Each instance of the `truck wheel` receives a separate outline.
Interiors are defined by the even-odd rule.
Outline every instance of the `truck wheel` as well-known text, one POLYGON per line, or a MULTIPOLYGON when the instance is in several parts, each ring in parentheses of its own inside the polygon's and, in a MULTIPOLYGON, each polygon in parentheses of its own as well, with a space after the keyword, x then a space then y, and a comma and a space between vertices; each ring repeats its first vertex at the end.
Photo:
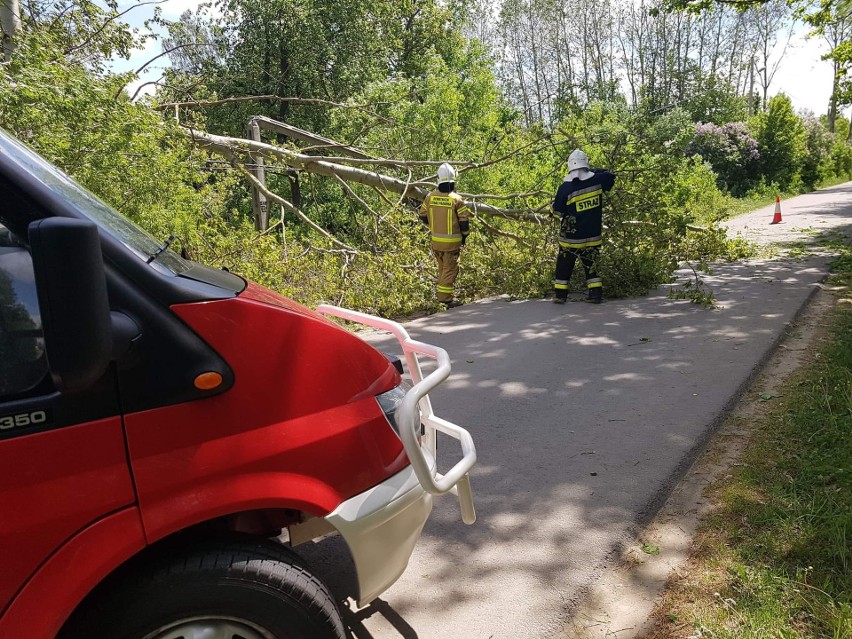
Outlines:
POLYGON ((272 542, 239 541, 222 543, 169 556, 114 583, 107 582, 86 608, 72 618, 60 634, 60 639, 104 638, 125 639, 345 639, 346 635, 338 608, 326 586, 306 569, 295 554, 272 542))

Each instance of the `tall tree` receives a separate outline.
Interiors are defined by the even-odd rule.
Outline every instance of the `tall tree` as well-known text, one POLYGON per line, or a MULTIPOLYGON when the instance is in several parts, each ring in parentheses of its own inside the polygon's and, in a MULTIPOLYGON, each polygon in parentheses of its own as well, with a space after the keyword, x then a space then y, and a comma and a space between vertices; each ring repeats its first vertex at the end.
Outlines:
MULTIPOLYGON (((180 77, 172 77, 174 87, 197 87, 183 95, 165 92, 166 97, 179 100, 197 96, 199 83, 203 90, 220 98, 253 95, 314 98, 343 102, 369 84, 394 74, 409 77, 424 77, 431 55, 451 56, 463 38, 456 14, 436 0, 221 0, 217 4, 220 13, 214 16, 187 12, 178 22, 169 25, 170 42, 175 45, 188 44, 202 38, 210 46, 181 48, 173 57, 180 77)), ((303 108, 286 101, 270 101, 264 104, 233 105, 209 113, 211 127, 234 132, 240 131, 251 115, 265 115, 316 130, 328 125, 328 114, 314 108, 303 108)))
POLYGON ((748 29, 754 61, 750 68, 756 75, 762 91, 762 105, 767 106, 769 89, 782 63, 788 48, 795 24, 791 18, 793 10, 788 3, 782 0, 773 0, 747 11, 748 29), (756 70, 753 65, 759 65, 756 70))
POLYGON ((833 76, 832 92, 829 100, 827 118, 829 131, 834 132, 839 111, 844 106, 852 103, 852 97, 849 85, 848 73, 852 68, 852 47, 849 43, 852 36, 852 2, 836 2, 832 0, 821 0, 818 10, 806 15, 804 20, 814 27, 814 34, 821 35, 831 49, 824 59, 830 60, 832 64, 833 76))

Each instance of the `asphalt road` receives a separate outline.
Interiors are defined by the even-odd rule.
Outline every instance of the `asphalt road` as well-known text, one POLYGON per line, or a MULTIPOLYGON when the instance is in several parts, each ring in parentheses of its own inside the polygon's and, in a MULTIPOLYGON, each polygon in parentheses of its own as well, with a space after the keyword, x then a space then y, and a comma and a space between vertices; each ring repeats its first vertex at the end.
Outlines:
MULTIPOLYGON (((454 497, 440 497, 404 577, 374 604, 345 615, 356 639, 543 639, 558 635, 587 586, 612 564, 618 550, 651 517, 825 276, 827 257, 812 254, 802 259, 781 259, 716 266, 704 279, 719 303, 715 311, 667 298, 668 285, 643 298, 612 300, 598 306, 578 302, 559 307, 547 301, 486 300, 411 322, 407 327, 415 338, 439 345, 452 355, 453 374, 432 400, 437 414, 470 429, 480 458, 472 479, 479 521, 468 527, 461 523, 454 497)), ((782 202, 783 224, 770 226, 774 205, 736 219, 729 227, 756 241, 814 243, 814 234, 852 229, 852 182, 782 202)), ((349 585, 339 573, 327 573, 334 591, 343 598, 349 585)), ((452 440, 442 440, 439 452, 447 459, 455 449, 452 440)), ((387 348, 390 342, 374 336, 369 339, 387 348)))

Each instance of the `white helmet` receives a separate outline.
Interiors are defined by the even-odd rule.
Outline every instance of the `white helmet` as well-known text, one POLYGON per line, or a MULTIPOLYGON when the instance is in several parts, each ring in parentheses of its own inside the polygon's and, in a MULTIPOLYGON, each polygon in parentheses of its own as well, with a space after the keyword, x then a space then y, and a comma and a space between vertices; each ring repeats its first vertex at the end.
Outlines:
POLYGON ((438 184, 449 182, 455 182, 456 176, 456 172, 452 165, 448 163, 442 163, 438 169, 438 184))
POLYGON ((581 169, 589 170, 590 168, 588 156, 581 149, 575 149, 568 158, 568 163, 569 173, 581 169))

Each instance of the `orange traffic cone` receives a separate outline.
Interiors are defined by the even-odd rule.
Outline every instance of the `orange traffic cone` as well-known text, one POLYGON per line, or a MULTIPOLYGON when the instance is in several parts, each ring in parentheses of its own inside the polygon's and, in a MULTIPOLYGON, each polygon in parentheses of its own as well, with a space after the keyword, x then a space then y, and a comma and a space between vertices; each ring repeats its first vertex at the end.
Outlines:
POLYGON ((774 215, 773 219, 771 224, 777 224, 782 222, 782 219, 780 203, 780 197, 776 195, 776 203, 774 215))

